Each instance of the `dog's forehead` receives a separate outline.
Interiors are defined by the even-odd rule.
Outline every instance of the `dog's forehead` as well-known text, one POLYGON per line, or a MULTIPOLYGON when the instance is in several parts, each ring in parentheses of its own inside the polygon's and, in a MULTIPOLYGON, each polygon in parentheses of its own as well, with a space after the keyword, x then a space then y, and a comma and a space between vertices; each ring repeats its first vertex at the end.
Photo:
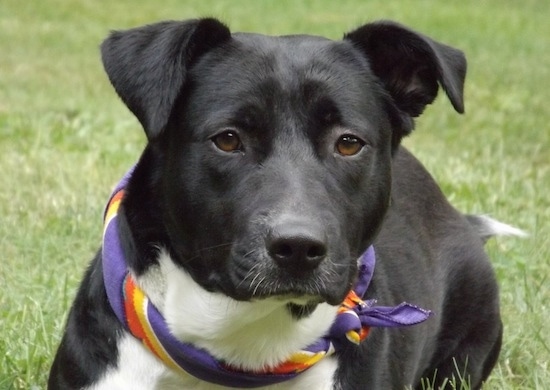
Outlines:
POLYGON ((379 86, 370 71, 368 60, 349 41, 335 41, 322 37, 306 35, 270 36, 247 33, 235 33, 230 42, 206 53, 191 70, 191 77, 198 93, 194 103, 199 106, 223 107, 229 111, 231 107, 242 106, 248 101, 262 102, 259 107, 273 106, 273 101, 297 102, 293 109, 298 109, 317 99, 327 98, 351 109, 359 104, 372 103, 372 91, 379 91, 379 86))
POLYGON ((320 36, 301 34, 274 36, 254 33, 238 32, 232 34, 232 39, 245 47, 254 48, 261 50, 279 50, 283 52, 286 50, 293 50, 299 48, 305 49, 310 48, 317 48, 329 45, 333 45, 336 41, 320 36))
MULTIPOLYGON (((334 41, 323 37, 307 35, 271 36, 248 33, 235 33, 228 43, 206 54, 199 62, 203 67, 199 64, 200 81, 208 81, 209 77, 213 77, 217 83, 231 82, 234 87, 237 82, 244 83, 249 82, 257 85, 267 78, 277 78, 281 83, 291 84, 306 80, 314 80, 342 82, 349 81, 359 73, 364 72, 368 67, 368 62, 360 52, 356 50, 350 42, 344 41, 334 41)), ((193 73, 197 74, 197 68, 193 73)))

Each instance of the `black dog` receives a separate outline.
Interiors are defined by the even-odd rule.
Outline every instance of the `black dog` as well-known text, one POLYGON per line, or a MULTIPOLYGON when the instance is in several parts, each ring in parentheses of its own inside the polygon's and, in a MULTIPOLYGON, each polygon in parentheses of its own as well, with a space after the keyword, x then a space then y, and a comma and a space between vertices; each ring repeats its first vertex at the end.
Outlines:
POLYGON ((104 67, 117 93, 142 124, 149 142, 138 163, 118 186, 107 209, 104 244, 88 270, 75 300, 49 379, 49 389, 212 389, 230 387, 254 387, 294 389, 394 389, 449 386, 453 382, 479 388, 494 366, 500 350, 502 330, 496 279, 483 248, 483 237, 506 232, 507 226, 490 219, 460 214, 448 202, 426 170, 399 142, 414 129, 414 119, 435 99, 440 84, 458 113, 462 111, 466 60, 461 52, 396 24, 387 22, 366 24, 337 41, 311 36, 270 37, 252 34, 233 34, 215 19, 160 23, 113 34, 102 45, 104 67))

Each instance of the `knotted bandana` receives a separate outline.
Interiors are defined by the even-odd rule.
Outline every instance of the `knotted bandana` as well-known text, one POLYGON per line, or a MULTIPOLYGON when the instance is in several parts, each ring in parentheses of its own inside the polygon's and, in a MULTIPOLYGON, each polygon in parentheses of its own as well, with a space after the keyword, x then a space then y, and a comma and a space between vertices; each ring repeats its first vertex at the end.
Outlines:
POLYGON ((260 372, 249 372, 231 367, 215 358, 205 350, 196 347, 191 344, 182 342, 173 336, 161 314, 135 282, 128 269, 118 234, 117 212, 124 195, 124 190, 131 175, 130 170, 117 186, 106 208, 102 255, 103 275, 107 295, 114 312, 125 328, 166 365, 171 368, 208 382, 230 387, 251 388, 270 385, 292 379, 322 359, 335 353, 347 343, 359 344, 367 337, 370 327, 394 327, 412 325, 425 321, 431 314, 431 312, 406 303, 393 307, 374 306, 375 300, 362 301, 374 272, 375 258, 374 248, 372 246, 360 257, 357 283, 344 300, 328 333, 313 344, 291 355, 288 360, 275 367, 270 367, 260 372))

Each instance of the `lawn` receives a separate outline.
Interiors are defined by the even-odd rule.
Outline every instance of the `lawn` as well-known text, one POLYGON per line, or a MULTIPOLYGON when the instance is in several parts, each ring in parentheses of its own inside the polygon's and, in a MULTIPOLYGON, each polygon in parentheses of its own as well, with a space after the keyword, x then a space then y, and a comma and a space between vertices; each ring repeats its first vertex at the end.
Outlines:
POLYGON ((457 115, 442 95, 417 123, 417 130, 405 143, 429 168, 455 206, 464 211, 488 214, 529 231, 528 239, 499 238, 487 244, 500 282, 505 338, 499 362, 485 389, 546 389, 550 381, 550 95, 550 3, 546 0, 471 0, 453 1, 319 0, 202 1, 168 0, 162 2, 127 0, 1 0, 0 13, 0 246, 3 257, 0 269, 0 389, 44 389, 50 363, 62 331, 66 313, 84 269, 100 243, 102 210, 112 184, 136 161, 145 142, 144 134, 110 87, 99 60, 98 46, 110 29, 121 29, 163 19, 180 19, 208 15, 220 17, 235 30, 264 32, 268 34, 311 33, 339 39, 343 32, 373 19, 394 19, 465 51, 470 64, 466 88, 466 116, 457 115))

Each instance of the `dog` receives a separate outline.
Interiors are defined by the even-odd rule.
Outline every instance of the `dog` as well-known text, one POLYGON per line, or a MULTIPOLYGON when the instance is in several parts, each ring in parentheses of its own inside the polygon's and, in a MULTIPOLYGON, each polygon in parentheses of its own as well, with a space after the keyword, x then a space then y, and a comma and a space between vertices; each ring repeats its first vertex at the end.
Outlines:
POLYGON ((514 233, 513 228, 487 217, 462 214, 452 207, 423 165, 399 143, 414 129, 414 121, 437 96, 440 85, 456 111, 462 114, 466 61, 462 52, 394 22, 382 21, 363 25, 337 41, 306 35, 273 37, 247 33, 231 33, 227 26, 212 17, 182 21, 168 21, 112 33, 101 46, 103 64, 116 93, 141 123, 148 141, 141 158, 117 186, 106 207, 103 245, 86 272, 71 309, 49 376, 48 389, 213 389, 236 388, 289 389, 380 389, 481 387, 495 365, 501 348, 502 330, 497 282, 482 244, 492 235, 514 233))

